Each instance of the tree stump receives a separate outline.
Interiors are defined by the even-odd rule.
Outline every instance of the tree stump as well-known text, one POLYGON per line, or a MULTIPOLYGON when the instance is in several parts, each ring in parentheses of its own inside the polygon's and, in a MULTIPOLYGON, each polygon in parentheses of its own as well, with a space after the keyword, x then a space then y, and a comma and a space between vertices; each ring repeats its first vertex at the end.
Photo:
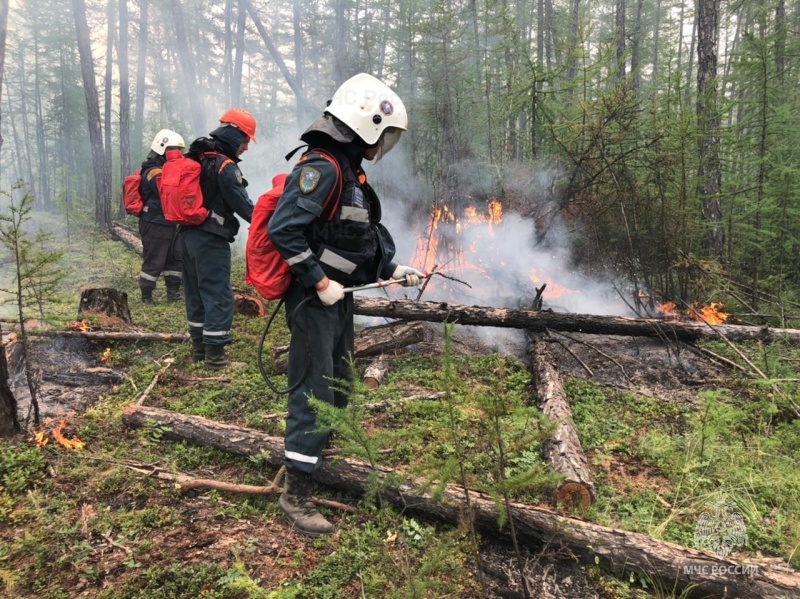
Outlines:
POLYGON ((126 323, 132 323, 132 320, 128 303, 127 293, 113 288, 90 288, 82 290, 79 306, 78 314, 87 313, 103 314, 107 316, 118 318, 126 323))
POLYGON ((252 294, 246 293, 234 293, 234 313, 241 314, 248 316, 262 318, 266 316, 266 309, 263 302, 257 297, 252 294))
POLYGON ((372 389, 376 389, 384 379, 390 370, 390 363, 384 356, 380 356, 371 362, 365 370, 363 381, 367 388, 372 389))

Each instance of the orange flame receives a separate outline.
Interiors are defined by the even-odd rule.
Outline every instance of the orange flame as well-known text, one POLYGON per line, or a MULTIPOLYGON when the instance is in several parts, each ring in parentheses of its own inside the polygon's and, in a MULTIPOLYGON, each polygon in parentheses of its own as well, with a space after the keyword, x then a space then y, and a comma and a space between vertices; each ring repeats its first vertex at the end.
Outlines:
POLYGON ((66 448, 78 450, 85 448, 85 443, 76 436, 70 438, 64 437, 63 430, 66 425, 66 420, 63 420, 52 432, 53 439, 66 448))
POLYGON ((723 311, 724 304, 720 302, 712 302, 708 305, 699 307, 693 306, 692 315, 694 319, 711 324, 724 324, 730 316, 723 311))
POLYGON ((77 321, 70 324, 69 327, 76 330, 83 332, 88 332, 92 330, 91 326, 86 320, 80 320, 82 321, 77 321))
POLYGON ((665 302, 667 303, 657 305, 659 309, 666 318, 673 319, 680 319, 680 314, 674 302, 665 302))
POLYGON ((100 358, 100 362, 102 363, 106 363, 111 357, 111 348, 107 347, 104 352, 102 356, 100 358))
POLYGON ((40 448, 44 447, 48 444, 49 440, 46 436, 45 431, 41 431, 37 433, 32 437, 27 440, 35 445, 35 446, 40 448))

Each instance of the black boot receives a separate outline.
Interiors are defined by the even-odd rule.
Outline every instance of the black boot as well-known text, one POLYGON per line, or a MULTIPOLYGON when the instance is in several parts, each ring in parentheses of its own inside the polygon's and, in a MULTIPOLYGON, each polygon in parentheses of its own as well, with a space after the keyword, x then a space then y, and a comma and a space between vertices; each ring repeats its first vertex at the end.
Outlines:
POLYGON ((148 305, 153 305, 154 303, 152 298, 152 294, 153 290, 149 288, 141 288, 142 303, 148 305))
POLYGON ((316 509, 311 499, 312 480, 310 475, 299 471, 286 469, 285 488, 279 499, 279 506, 294 529, 308 536, 316 537, 316 536, 333 534, 335 530, 334 525, 325 519, 316 509))
POLYGON ((200 362, 205 360, 206 351, 203 343, 202 338, 192 338, 192 362, 200 362))
POLYGON ((230 360, 225 355, 225 345, 205 345, 204 360, 205 358, 204 367, 208 370, 222 370, 230 366, 231 364, 230 360))
POLYGON ((180 285, 167 285, 167 302, 173 303, 181 301, 180 285))

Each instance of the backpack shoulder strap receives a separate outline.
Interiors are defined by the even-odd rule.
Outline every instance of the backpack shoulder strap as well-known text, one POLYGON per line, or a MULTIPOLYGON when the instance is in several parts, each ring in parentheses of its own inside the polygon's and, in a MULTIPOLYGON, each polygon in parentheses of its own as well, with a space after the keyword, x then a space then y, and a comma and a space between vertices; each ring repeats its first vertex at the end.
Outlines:
POLYGON ((210 152, 204 152, 200 154, 200 159, 201 161, 208 158, 215 158, 220 157, 224 159, 221 163, 217 171, 218 176, 228 164, 235 164, 233 160, 222 154, 218 152, 208 151, 210 152))
POLYGON ((150 181, 154 178, 161 175, 163 171, 163 169, 158 167, 155 167, 150 169, 147 173, 146 178, 148 182, 150 181))
MULTIPOLYGON (((305 161, 310 154, 316 154, 326 160, 333 165, 336 170, 336 182, 323 203, 323 208, 320 217, 323 220, 329 221, 333 219, 339 206, 343 187, 343 179, 342 170, 343 166, 333 153, 327 150, 320 148, 314 148, 306 151, 298 162, 305 161)), ((346 163, 344 166, 350 166, 346 163)))

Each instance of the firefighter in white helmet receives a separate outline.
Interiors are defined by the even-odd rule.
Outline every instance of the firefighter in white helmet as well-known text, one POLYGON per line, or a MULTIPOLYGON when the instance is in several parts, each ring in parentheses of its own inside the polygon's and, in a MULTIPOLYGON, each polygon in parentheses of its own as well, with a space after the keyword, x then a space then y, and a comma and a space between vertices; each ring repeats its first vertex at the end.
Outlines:
POLYGON ((153 293, 159 276, 163 276, 167 292, 167 301, 174 302, 181 300, 180 292, 182 276, 180 256, 174 245, 177 226, 164 220, 157 184, 161 175, 167 149, 185 149, 185 142, 181 135, 170 129, 162 129, 154 137, 150 147, 150 152, 141 166, 141 181, 140 192, 144 207, 139 219, 139 229, 143 246, 143 261, 140 273, 139 282, 143 304, 153 304, 153 293))
POLYGON ((318 513, 311 501, 311 475, 322 466, 321 454, 329 435, 318 433, 314 414, 308 404, 309 395, 343 409, 349 400, 336 380, 350 380, 348 356, 353 350, 353 296, 342 292, 344 287, 371 283, 381 279, 405 277, 405 285, 418 286, 424 273, 394 262, 395 246, 391 236, 381 223, 381 205, 362 168, 362 159, 377 162, 394 147, 407 127, 407 113, 402 101, 387 85, 370 75, 361 73, 348 80, 337 89, 322 115, 300 137, 309 147, 285 182, 285 189, 268 226, 269 237, 285 261, 292 267, 293 281, 285 296, 287 318, 291 333, 288 374, 290 390, 285 438, 286 489, 278 503, 295 529, 311 536, 334 533, 334 526, 318 513))

